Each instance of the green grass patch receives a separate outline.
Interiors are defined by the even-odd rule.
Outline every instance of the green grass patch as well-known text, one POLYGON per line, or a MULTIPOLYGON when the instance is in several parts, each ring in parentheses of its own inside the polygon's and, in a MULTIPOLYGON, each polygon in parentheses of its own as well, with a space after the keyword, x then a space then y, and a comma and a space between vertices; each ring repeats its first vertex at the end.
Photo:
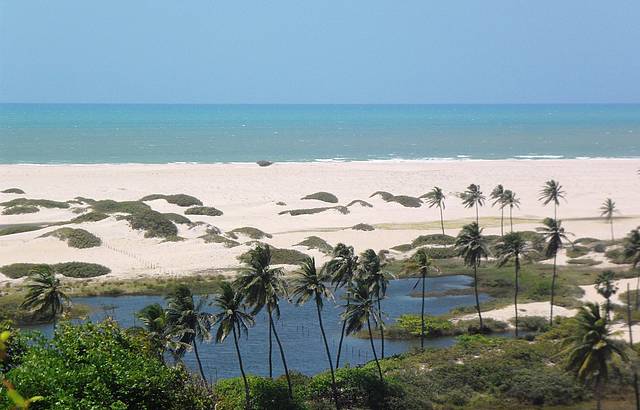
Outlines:
POLYGON ((76 224, 88 222, 97 222, 105 219, 109 217, 110 216, 106 214, 101 212, 92 211, 84 214, 72 219, 70 223, 76 224))
POLYGON ((186 217, 182 215, 175 213, 163 213, 164 216, 169 220, 177 224, 191 224, 191 221, 186 217))
POLYGON ((2 213, 4 215, 13 215, 26 214, 35 213, 39 212, 39 208, 35 206, 25 205, 18 205, 20 206, 15 206, 9 207, 4 209, 2 213))
POLYGON ((359 223, 350 228, 353 230, 366 231, 371 231, 375 230, 375 227, 371 225, 364 223, 359 223))
POLYGON ((222 235, 213 233, 208 233, 199 237, 199 238, 203 239, 206 243, 222 243, 225 247, 230 248, 235 247, 240 245, 240 243, 234 240, 228 238, 222 235))
POLYGON ((242 227, 240 228, 236 228, 232 230, 227 232, 228 236, 234 239, 237 239, 237 234, 241 235, 246 236, 254 240, 259 240, 265 238, 272 238, 272 235, 261 230, 253 227, 242 227))
POLYGON ((106 200, 100 200, 96 201, 91 199, 78 197, 77 198, 90 205, 95 212, 107 214, 120 213, 131 214, 151 210, 151 207, 143 202, 139 201, 116 201, 108 199, 106 200))
POLYGON ((2 190, 1 193, 10 194, 25 194, 25 193, 22 189, 16 188, 7 188, 9 189, 2 190))
POLYGON ((602 263, 601 261, 597 261, 593 259, 589 258, 582 258, 578 259, 568 259, 566 263, 574 265, 593 266, 598 265, 602 263))
POLYGON ((301 198, 303 200, 317 200, 329 203, 338 203, 338 199, 334 194, 327 192, 320 191, 322 192, 318 192, 311 194, 307 195, 301 198))
POLYGON ((66 277, 77 278, 90 278, 103 276, 111 272, 110 269, 102 265, 92 263, 78 262, 66 262, 64 263, 60 263, 53 265, 55 272, 66 277))
POLYGON ((69 247, 81 249, 96 247, 100 246, 102 243, 101 239, 89 232, 83 229, 76 229, 65 227, 64 228, 60 228, 40 236, 43 237, 55 237, 66 242, 69 247))
POLYGON ((569 258, 578 258, 586 255, 590 252, 588 247, 576 245, 577 246, 569 247, 567 248, 566 253, 569 258))
POLYGON ((26 206, 30 206, 48 208, 56 208, 65 209, 70 207, 69 203, 42 199, 33 199, 21 198, 17 198, 6 202, 0 203, 0 205, 5 207, 26 206))
POLYGON ((167 201, 168 203, 183 207, 200 206, 204 204, 197 198, 189 195, 183 194, 175 194, 171 195, 159 194, 151 194, 153 195, 148 195, 140 199, 140 201, 149 201, 163 199, 167 201))
POLYGON ((292 216, 307 215, 315 214, 331 210, 336 210, 342 214, 349 214, 350 212, 348 208, 344 206, 335 206, 331 207, 321 207, 317 208, 297 209, 282 211, 277 214, 281 215, 288 214, 292 216))
POLYGON ((29 275, 34 269, 42 266, 46 266, 46 264, 22 263, 13 263, 15 264, 5 265, 0 267, 0 272, 6 276, 12 279, 16 279, 24 277, 29 275))
POLYGON ((45 225, 22 224, 20 225, 13 225, 2 228, 0 228, 0 236, 10 235, 15 234, 27 232, 34 231, 42 229, 46 227, 45 225))
POLYGON ((622 248, 616 248, 608 250, 604 254, 606 258, 608 258, 611 263, 620 264, 630 264, 631 262, 631 258, 629 258, 625 257, 624 252, 622 248))
POLYGON ((188 208, 185 212, 185 214, 190 215, 216 216, 220 216, 223 215, 223 212, 213 207, 205 206, 196 206, 194 207, 188 208))
POLYGON ((295 246, 303 246, 309 249, 316 249, 325 254, 329 254, 333 252, 333 247, 328 242, 321 238, 317 236, 311 236, 306 238, 295 246))

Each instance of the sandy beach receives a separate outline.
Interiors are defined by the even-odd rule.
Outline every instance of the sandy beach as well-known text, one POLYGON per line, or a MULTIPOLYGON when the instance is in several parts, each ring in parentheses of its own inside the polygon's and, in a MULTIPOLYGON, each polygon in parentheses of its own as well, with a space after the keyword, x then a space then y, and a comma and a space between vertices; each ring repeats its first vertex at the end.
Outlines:
MULTIPOLYGON (((255 227, 274 236, 263 240, 279 248, 295 249, 314 255, 320 262, 327 259, 323 253, 296 245, 309 236, 319 236, 332 245, 343 242, 353 245, 358 252, 368 248, 379 250, 410 242, 419 235, 440 232, 438 210, 427 206, 407 207, 395 202, 385 202, 379 195, 371 197, 376 191, 418 197, 438 185, 447 193, 445 216, 448 234, 455 235, 461 225, 474 217, 473 210, 465 209, 456 195, 472 183, 479 184, 486 196, 498 182, 516 192, 521 200, 521 209, 514 209, 516 230, 533 230, 542 218, 553 214, 553 207, 543 206, 538 200, 540 187, 548 179, 559 179, 567 193, 567 202, 560 203, 559 214, 566 229, 577 237, 610 238, 609 225, 599 217, 599 208, 606 197, 613 198, 621 212, 614 224, 614 234, 618 239, 640 224, 640 207, 637 200, 639 160, 617 159, 571 160, 433 161, 398 161, 277 163, 264 168, 252 163, 234 164, 100 165, 0 165, 1 189, 16 187, 25 191, 24 195, 0 193, 0 203, 19 197, 67 201, 79 196, 96 199, 135 200, 150 194, 189 194, 224 212, 221 216, 186 215, 194 222, 203 222, 219 228, 223 233, 242 227, 255 227), (367 207, 357 204, 348 207, 348 214, 330 210, 310 215, 293 216, 279 213, 287 210, 346 205, 355 200, 364 200, 373 206, 367 207), (329 192, 338 197, 338 204, 300 198, 319 191, 329 192), (351 230, 359 222, 376 226, 374 231, 351 230)), ((41 238, 43 234, 57 227, 0 237, 0 265, 27 262, 53 263, 71 261, 95 262, 107 266, 113 271, 104 278, 131 278, 154 275, 180 275, 224 269, 230 270, 239 266, 237 257, 251 247, 250 238, 239 237, 240 246, 230 248, 218 243, 205 243, 201 238, 206 226, 178 225, 181 242, 165 242, 158 238, 145 238, 143 232, 132 230, 127 222, 111 216, 103 221, 78 224, 72 227, 86 229, 102 239, 103 247, 76 249, 53 237, 41 238)), ((71 209, 41 209, 36 213, 17 215, 0 215, 0 225, 67 221, 77 216, 71 209)), ((498 234, 500 210, 488 202, 479 211, 486 234, 498 234)), ((185 208, 159 200, 145 202, 157 211, 184 214, 185 208)), ((0 274, 0 282, 11 280, 0 274)))

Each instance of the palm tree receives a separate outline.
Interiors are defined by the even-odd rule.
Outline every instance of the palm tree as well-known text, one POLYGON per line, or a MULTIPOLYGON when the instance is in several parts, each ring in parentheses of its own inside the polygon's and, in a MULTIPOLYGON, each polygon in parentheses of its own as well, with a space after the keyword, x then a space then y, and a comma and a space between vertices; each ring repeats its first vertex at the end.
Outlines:
POLYGON ((184 354, 185 346, 191 345, 193 347, 195 356, 202 379, 206 382, 206 377, 202 365, 198 349, 198 344, 210 339, 211 321, 211 315, 203 310, 207 300, 202 298, 196 303, 190 289, 185 285, 179 285, 167 298, 167 306, 166 315, 170 333, 178 337, 178 342, 182 344, 178 351, 178 355, 184 354))
POLYGON ((557 208, 560 203, 560 199, 565 199, 566 192, 561 188, 563 188, 558 181, 550 180, 546 181, 543 187, 540 192, 539 200, 543 202, 543 205, 546 205, 553 201, 554 205, 554 219, 557 219, 557 208))
POLYGON ((479 207, 484 205, 485 197, 481 191, 480 186, 475 184, 470 184, 464 192, 460 193, 459 195, 465 208, 470 208, 475 207, 476 213, 476 224, 479 224, 479 207))
POLYGON ((504 234, 503 226, 504 214, 504 206, 502 203, 503 201, 504 189, 503 185, 499 184, 491 191, 490 197, 493 201, 492 206, 500 204, 501 216, 501 236, 505 235, 504 234))
POLYGON ((521 258, 527 257, 531 249, 521 233, 517 232, 511 232, 503 237, 500 242, 496 245, 496 255, 498 258, 497 265, 501 267, 511 260, 514 260, 515 276, 514 309, 515 309, 515 337, 518 337, 518 304, 519 278, 519 274, 521 266, 521 258))
MULTIPOLYGON (((342 243, 338 243, 333 250, 333 259, 326 264, 326 269, 331 278, 331 282, 335 289, 341 288, 345 288, 346 303, 348 307, 351 297, 350 292, 351 284, 354 279, 358 264, 358 258, 355 254, 353 247, 346 245, 342 243)), ((339 341, 335 368, 338 369, 339 367, 342 348, 347 322, 343 319, 340 341, 339 341)))
POLYGON ((379 324, 381 339, 381 356, 384 360, 384 321, 382 316, 381 301, 386 295, 387 287, 389 282, 388 278, 389 274, 383 271, 380 258, 373 249, 368 249, 360 256, 360 266, 359 272, 362 278, 369 284, 372 293, 376 300, 379 317, 379 324))
POLYGON ((503 208, 509 206, 510 231, 513 232, 513 219, 512 212, 514 207, 520 208, 520 200, 512 190, 505 190, 501 202, 501 207, 503 208))
POLYGON ((610 298, 617 292, 618 288, 614 283, 615 273, 610 270, 600 272, 596 279, 594 286, 598 293, 606 299, 605 309, 607 321, 610 320, 611 302, 610 298))
POLYGON ((164 354, 168 349, 173 353, 180 349, 184 350, 185 346, 176 345, 171 334, 166 312, 160 304, 156 303, 147 306, 136 314, 136 318, 141 321, 152 346, 158 357, 164 363, 164 354))
MULTIPOLYGON (((640 264, 640 227, 631 231, 628 236, 625 240, 624 251, 623 251, 625 258, 629 259, 634 269, 640 264)), ((635 302, 636 310, 640 307, 640 272, 638 272, 636 288, 636 298, 635 302)))
POLYGON ((445 235, 444 225, 443 218, 443 211, 445 208, 445 201, 446 197, 442 189, 436 186, 429 192, 421 196, 421 198, 425 198, 429 208, 435 207, 439 208, 441 225, 442 230, 442 234, 445 235))
POLYGON ((481 332, 483 329, 483 324, 480 306, 478 290, 478 280, 477 271, 482 259, 487 257, 489 253, 487 241, 482 234, 482 230, 477 223, 472 223, 464 226, 458 235, 455 242, 455 248, 458 254, 463 257, 465 265, 473 268, 474 276, 474 288, 476 303, 476 308, 478 313, 481 332))
POLYGON ((619 212, 616 207, 615 202, 611 198, 607 198, 604 202, 600 208, 600 216, 604 217, 606 221, 608 221, 610 225, 611 235, 611 239, 613 242, 614 238, 613 223, 614 214, 619 212))
POLYGON ((318 320, 330 369, 332 382, 332 389, 336 408, 339 408, 339 401, 334 369, 321 314, 324 299, 334 299, 331 290, 324 284, 330 280, 330 276, 324 270, 318 271, 315 264, 315 259, 307 256, 296 273, 293 279, 293 287, 292 296, 296 299, 295 303, 301 305, 312 299, 315 301, 318 320))
POLYGON ((421 282, 421 349, 424 350, 425 329, 425 301, 426 279, 430 268, 437 269, 430 256, 427 248, 420 248, 407 263, 407 270, 413 271, 418 270, 420 273, 420 278, 413 287, 414 290, 421 282))
POLYGON ((241 373, 244 382, 246 409, 251 410, 250 397, 250 391, 248 381, 244 369, 240 350, 238 340, 242 333, 248 334, 248 327, 254 325, 254 320, 252 316, 244 311, 243 307, 244 299, 242 293, 234 289, 227 281, 221 284, 221 291, 215 298, 213 302, 213 306, 217 307, 219 312, 213 316, 212 320, 214 324, 219 326, 215 337, 216 343, 222 343, 230 333, 233 335, 234 343, 241 373))
POLYGON ((245 300, 248 306, 252 307, 252 315, 258 314, 265 306, 267 309, 269 334, 268 338, 269 350, 269 373, 271 378, 273 377, 272 356, 272 335, 274 336, 278 345, 287 381, 290 399, 293 395, 289 372, 282 344, 274 324, 273 315, 280 319, 279 298, 286 295, 286 287, 283 278, 283 269, 271 267, 271 251, 268 245, 264 244, 250 250, 245 271, 237 278, 235 284, 237 289, 245 295, 245 300))
POLYGON ((66 302, 69 302, 69 298, 64 292, 60 280, 55 277, 54 269, 48 265, 39 265, 31 271, 31 283, 27 286, 28 292, 24 300, 20 306, 24 309, 31 310, 45 319, 53 321, 53 328, 55 332, 57 324, 57 317, 63 314, 66 302))
POLYGON ((349 305, 345 305, 344 319, 347 323, 347 334, 352 334, 361 331, 365 324, 367 325, 370 343, 372 351, 379 375, 380 381, 383 382, 383 376, 373 341, 373 337, 371 327, 371 319, 376 323, 379 319, 373 300, 373 294, 370 290, 370 286, 362 280, 356 279, 351 290, 352 296, 352 301, 349 305))
POLYGON ((600 306, 596 303, 588 303, 580 308, 576 316, 577 324, 575 331, 570 333, 564 341, 568 355, 566 367, 568 371, 572 372, 578 380, 587 385, 593 385, 597 402, 597 409, 601 409, 602 391, 608 379, 609 371, 615 369, 615 359, 628 360, 625 350, 624 342, 613 338, 611 330, 606 320, 601 317, 600 306))
POLYGON ((561 221, 549 218, 545 218, 543 222, 544 227, 537 228, 537 231, 541 232, 546 243, 544 252, 546 257, 549 258, 553 257, 553 269, 551 290, 550 311, 550 326, 553 326, 553 307, 555 291, 555 286, 557 275, 557 255, 559 250, 564 246, 564 242, 568 242, 567 233, 561 225, 561 221))

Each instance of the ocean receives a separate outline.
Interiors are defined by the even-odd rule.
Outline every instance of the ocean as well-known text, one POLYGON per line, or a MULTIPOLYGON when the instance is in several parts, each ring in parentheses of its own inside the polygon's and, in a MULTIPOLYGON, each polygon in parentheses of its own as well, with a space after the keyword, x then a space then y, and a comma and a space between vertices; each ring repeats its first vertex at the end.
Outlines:
POLYGON ((640 104, 558 105, 188 105, 0 104, 0 164, 34 163, 38 164, 147 163, 192 162, 196 163, 251 162, 259 160, 304 162, 330 160, 341 161, 407 159, 520 159, 600 157, 621 158, 640 157, 640 104))

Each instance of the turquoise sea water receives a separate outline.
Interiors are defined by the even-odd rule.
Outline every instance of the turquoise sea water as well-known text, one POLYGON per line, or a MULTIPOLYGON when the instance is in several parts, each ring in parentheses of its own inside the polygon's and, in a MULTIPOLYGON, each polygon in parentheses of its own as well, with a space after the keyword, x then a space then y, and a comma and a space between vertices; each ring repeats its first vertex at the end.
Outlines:
POLYGON ((487 159, 525 158, 640 157, 640 104, 626 105, 114 105, 0 104, 0 163, 97 163, 246 162, 264 159, 279 161, 403 159, 453 159, 462 158, 487 159))

